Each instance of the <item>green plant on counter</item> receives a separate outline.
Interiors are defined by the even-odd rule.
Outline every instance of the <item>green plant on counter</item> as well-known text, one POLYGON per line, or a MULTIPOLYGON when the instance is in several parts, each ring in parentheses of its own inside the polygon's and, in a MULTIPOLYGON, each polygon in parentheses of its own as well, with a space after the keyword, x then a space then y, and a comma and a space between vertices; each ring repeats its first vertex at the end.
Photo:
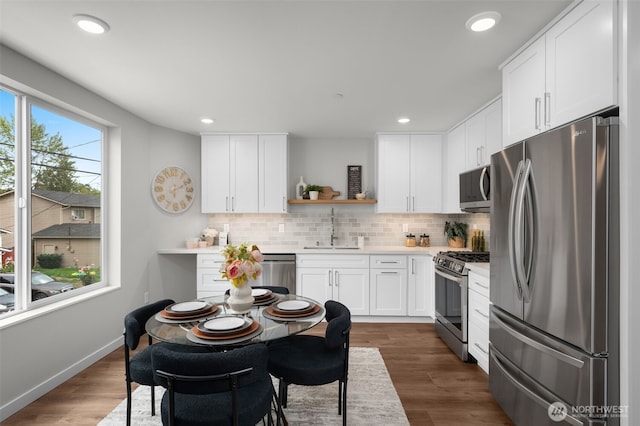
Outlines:
POLYGON ((311 191, 316 191, 321 192, 323 191, 323 187, 319 185, 315 185, 314 184, 310 185, 307 185, 304 191, 305 194, 307 194, 311 191))
POLYGON ((446 221, 444 227, 444 233, 446 234, 448 239, 454 239, 455 237, 459 237, 463 240, 467 240, 467 229, 468 225, 466 223, 458 222, 450 222, 446 221))

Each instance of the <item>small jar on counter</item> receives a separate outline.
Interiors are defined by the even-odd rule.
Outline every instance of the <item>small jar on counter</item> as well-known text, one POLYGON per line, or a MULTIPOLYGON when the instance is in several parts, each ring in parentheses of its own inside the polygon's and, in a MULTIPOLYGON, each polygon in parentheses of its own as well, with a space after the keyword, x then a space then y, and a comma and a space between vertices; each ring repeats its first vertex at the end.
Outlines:
POLYGON ((416 245, 416 240, 415 235, 411 234, 407 234, 405 242, 405 246, 408 247, 415 247, 416 245))
POLYGON ((423 234, 420 237, 419 243, 420 247, 429 247, 430 245, 430 240, 429 235, 423 234))

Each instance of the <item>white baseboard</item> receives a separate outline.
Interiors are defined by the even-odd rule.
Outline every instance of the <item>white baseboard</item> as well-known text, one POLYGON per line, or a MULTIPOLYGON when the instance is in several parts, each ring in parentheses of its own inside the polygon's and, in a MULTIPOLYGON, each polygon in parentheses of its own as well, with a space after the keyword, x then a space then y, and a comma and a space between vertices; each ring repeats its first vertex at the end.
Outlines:
POLYGON ((123 339, 121 336, 62 371, 11 401, 0 407, 0 422, 1 422, 71 378, 123 345, 123 339))

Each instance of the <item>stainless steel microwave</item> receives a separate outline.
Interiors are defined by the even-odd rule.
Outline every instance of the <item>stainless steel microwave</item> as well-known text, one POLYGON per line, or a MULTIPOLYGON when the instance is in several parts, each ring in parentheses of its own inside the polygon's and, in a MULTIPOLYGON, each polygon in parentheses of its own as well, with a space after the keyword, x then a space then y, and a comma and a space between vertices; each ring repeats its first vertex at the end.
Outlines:
POLYGON ((473 213, 490 213, 490 166, 486 166, 468 171, 460 174, 460 207, 462 211, 473 213))

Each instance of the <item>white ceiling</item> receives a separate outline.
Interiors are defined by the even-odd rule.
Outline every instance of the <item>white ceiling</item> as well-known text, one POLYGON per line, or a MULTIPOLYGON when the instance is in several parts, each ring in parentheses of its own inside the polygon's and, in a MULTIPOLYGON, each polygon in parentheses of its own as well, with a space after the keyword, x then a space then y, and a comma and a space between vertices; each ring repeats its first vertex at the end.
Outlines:
POLYGON ((70 1, 0 0, 0 42, 151 122, 195 135, 203 131, 286 131, 297 137, 340 138, 370 138, 377 131, 446 131, 500 93, 501 80, 498 66, 569 4, 571 0, 451 0, 321 1, 317 0, 261 1, 114 0, 70 1), (503 16, 498 26, 486 33, 471 33, 464 28, 466 19, 485 10, 498 10, 503 16), (78 13, 92 14, 106 21, 112 29, 102 37, 87 35, 74 26, 71 17, 78 13), (413 121, 403 126, 395 121, 400 116, 408 116, 413 121), (202 116, 216 119, 212 126, 199 123, 202 116))

